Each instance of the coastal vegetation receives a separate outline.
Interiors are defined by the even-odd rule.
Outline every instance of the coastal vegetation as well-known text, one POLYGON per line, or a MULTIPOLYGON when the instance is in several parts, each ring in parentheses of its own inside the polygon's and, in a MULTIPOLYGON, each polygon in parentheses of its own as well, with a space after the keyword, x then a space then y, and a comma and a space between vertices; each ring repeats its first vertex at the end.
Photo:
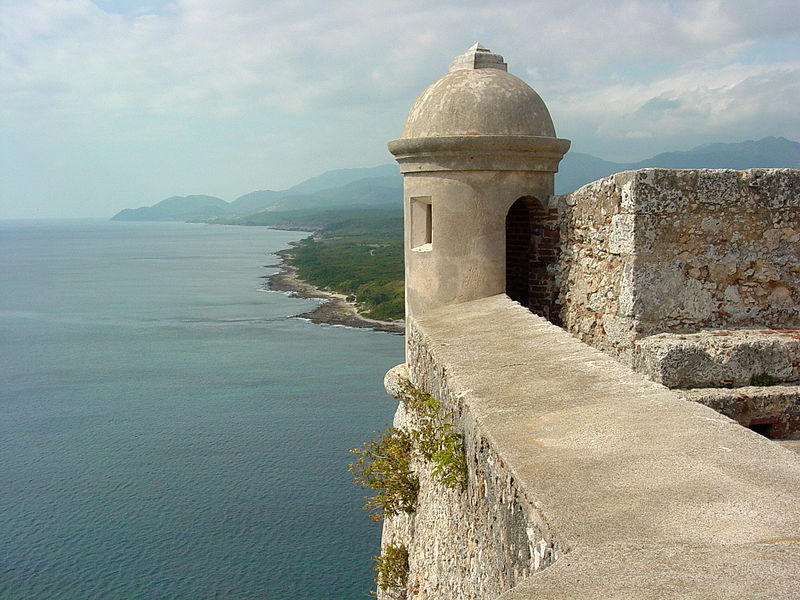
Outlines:
POLYGON ((464 449, 463 435, 455 432, 452 423, 454 416, 452 412, 444 409, 441 401, 427 393, 421 391, 406 381, 401 388, 401 399, 407 411, 416 422, 416 427, 411 431, 412 441, 419 457, 433 464, 431 474, 434 479, 452 489, 465 491, 467 483, 467 474, 466 455, 464 449))
MULTIPOLYGON (((404 318, 404 276, 402 234, 402 215, 399 210, 387 209, 359 210, 357 215, 340 214, 338 221, 334 211, 329 211, 327 224, 322 224, 315 234, 300 241, 291 252, 291 262, 297 269, 297 273, 300 278, 320 288, 327 289, 346 295, 349 301, 353 301, 364 316, 379 320, 396 320, 404 318)), ((314 220, 319 227, 320 214, 304 222, 307 226, 314 220)))

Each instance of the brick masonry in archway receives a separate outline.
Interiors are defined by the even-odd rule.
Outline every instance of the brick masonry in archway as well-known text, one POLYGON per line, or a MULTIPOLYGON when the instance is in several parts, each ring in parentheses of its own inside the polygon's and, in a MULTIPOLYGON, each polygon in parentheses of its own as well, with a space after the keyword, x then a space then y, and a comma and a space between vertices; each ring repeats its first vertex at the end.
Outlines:
POLYGON ((537 199, 531 196, 519 198, 509 209, 506 219, 506 292, 509 297, 527 307, 533 312, 555 322, 557 315, 554 304, 554 287, 552 275, 547 268, 557 260, 559 235, 557 216, 557 208, 547 211, 537 199))

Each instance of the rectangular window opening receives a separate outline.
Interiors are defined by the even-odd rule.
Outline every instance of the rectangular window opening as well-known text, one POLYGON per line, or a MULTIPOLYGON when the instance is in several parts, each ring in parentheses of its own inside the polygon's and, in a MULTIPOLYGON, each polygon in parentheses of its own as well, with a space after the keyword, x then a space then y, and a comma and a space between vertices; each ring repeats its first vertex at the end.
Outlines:
POLYGON ((432 250, 432 204, 430 196, 424 197, 411 197, 411 250, 421 252, 432 250))

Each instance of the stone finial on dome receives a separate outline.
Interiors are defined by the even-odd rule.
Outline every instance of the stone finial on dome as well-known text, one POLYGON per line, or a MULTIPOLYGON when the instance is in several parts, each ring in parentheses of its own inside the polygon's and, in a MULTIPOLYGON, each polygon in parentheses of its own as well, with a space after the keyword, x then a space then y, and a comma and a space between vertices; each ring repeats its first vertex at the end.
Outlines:
POLYGON ((456 57, 452 62, 449 69, 450 72, 461 69, 499 69, 507 72, 507 65, 504 61, 502 55, 494 53, 479 43, 476 43, 463 54, 456 57))

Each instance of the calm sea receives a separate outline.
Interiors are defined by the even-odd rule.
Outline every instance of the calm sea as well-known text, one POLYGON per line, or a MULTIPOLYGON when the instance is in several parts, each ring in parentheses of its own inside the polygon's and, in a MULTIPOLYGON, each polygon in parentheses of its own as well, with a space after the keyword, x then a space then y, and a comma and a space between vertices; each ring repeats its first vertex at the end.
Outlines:
POLYGON ((259 290, 277 251, 304 234, 253 228, 164 223, 54 222, 0 222, 0 596, 3 600, 76 599, 366 599, 372 585, 371 556, 378 552, 379 528, 361 510, 363 491, 352 487, 346 468, 349 448, 356 446, 391 419, 394 404, 381 387, 384 372, 402 360, 402 337, 383 333, 311 324, 288 316, 309 309, 315 302, 259 290))

